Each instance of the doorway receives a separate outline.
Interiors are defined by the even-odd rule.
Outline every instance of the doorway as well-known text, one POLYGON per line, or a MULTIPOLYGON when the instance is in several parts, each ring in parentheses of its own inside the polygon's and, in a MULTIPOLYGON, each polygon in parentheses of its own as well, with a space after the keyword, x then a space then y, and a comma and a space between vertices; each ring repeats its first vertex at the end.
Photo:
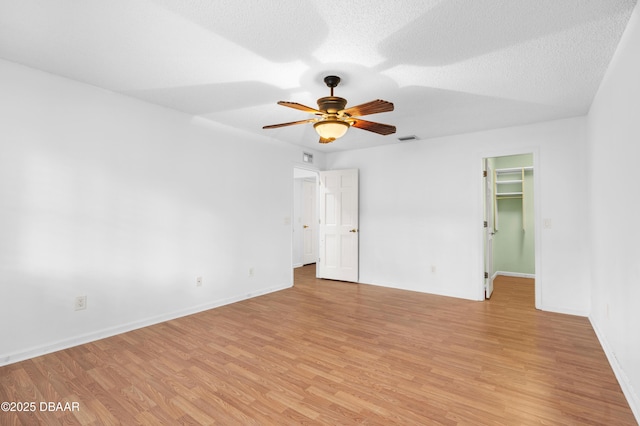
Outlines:
POLYGON ((316 190, 318 183, 318 175, 317 171, 302 168, 294 167, 293 176, 293 209, 292 232, 292 268, 297 268, 316 263, 318 246, 317 208, 316 203, 317 197, 316 190))
MULTIPOLYGON (((499 277, 502 282, 506 277, 519 278, 523 282, 527 281, 535 285, 536 269, 536 242, 535 219, 534 154, 528 153, 483 158, 483 167, 485 172, 483 201, 484 211, 484 254, 485 274, 484 291, 486 299, 490 299, 494 290, 494 280, 499 277)), ((538 291, 532 303, 536 305, 538 291)))
POLYGON ((298 168, 294 166, 294 177, 292 235, 292 269, 314 264, 317 278, 345 281, 357 283, 359 270, 359 233, 358 224, 359 174, 358 169, 319 171, 298 168))

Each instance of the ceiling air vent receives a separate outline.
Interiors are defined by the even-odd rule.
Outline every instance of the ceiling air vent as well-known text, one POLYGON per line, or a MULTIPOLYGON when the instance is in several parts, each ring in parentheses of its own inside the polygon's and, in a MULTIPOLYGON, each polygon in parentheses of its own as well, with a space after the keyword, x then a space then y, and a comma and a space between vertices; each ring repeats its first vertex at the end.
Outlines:
POLYGON ((414 135, 408 135, 410 136, 406 136, 398 137, 397 139, 402 142, 410 141, 419 139, 418 138, 418 137, 414 135))

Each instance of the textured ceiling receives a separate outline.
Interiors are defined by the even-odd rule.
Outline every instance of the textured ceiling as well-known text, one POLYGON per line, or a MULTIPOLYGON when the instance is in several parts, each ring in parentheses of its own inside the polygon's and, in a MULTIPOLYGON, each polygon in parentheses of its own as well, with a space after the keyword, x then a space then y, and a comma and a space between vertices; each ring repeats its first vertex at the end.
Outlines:
POLYGON ((414 135, 422 139, 586 114, 637 0, 411 0, 397 1, 365 0, 312 2, 297 0, 109 0, 0 0, 0 57, 12 61, 259 134, 322 151, 354 149, 399 142, 396 137, 414 135), (276 105, 277 100, 293 101, 316 107, 315 99, 330 94, 322 79, 327 74, 337 74, 343 78, 335 93, 355 105, 379 98, 394 102, 396 111, 369 116, 370 120, 397 125, 396 135, 382 136, 354 128, 333 144, 320 145, 311 124, 264 131, 261 126, 310 118, 306 113, 276 105))

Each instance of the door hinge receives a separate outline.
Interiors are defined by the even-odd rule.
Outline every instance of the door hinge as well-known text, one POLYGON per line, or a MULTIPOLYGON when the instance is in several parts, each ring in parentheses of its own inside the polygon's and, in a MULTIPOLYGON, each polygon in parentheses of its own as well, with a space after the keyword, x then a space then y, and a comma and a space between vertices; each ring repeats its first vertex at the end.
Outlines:
POLYGON ((485 169, 483 172, 483 177, 487 177, 487 172, 485 169))
POLYGON ((484 278, 487 279, 489 278, 489 276, 488 272, 484 272, 484 278))
POLYGON ((488 221, 484 221, 483 223, 483 227, 486 228, 488 228, 488 221))

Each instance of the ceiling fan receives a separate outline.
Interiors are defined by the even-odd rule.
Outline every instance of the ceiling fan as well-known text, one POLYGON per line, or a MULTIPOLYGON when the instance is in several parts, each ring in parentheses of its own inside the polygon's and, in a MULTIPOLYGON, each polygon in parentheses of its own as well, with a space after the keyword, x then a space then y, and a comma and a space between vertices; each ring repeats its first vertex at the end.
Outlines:
POLYGON ((320 137, 319 142, 324 144, 332 142, 344 135, 351 126, 383 135, 396 133, 396 126, 363 120, 357 117, 378 113, 394 111, 394 104, 380 99, 345 109, 348 100, 334 96, 333 90, 339 83, 341 79, 337 76, 328 76, 323 79, 325 83, 330 89, 330 96, 317 99, 318 109, 312 108, 295 102, 279 101, 277 104, 314 114, 318 117, 298 121, 264 126, 263 129, 270 129, 300 124, 313 123, 314 128, 320 137))

